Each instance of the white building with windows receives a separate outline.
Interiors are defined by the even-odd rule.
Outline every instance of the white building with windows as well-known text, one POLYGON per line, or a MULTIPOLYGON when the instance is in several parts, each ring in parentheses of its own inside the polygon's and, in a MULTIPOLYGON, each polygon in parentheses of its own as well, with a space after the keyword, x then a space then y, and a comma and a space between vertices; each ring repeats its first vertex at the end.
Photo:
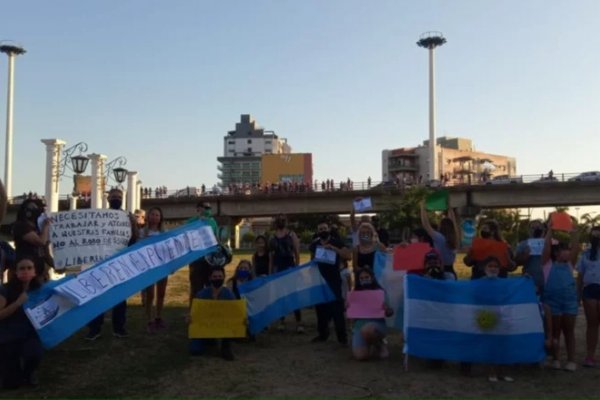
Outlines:
POLYGON ((258 126, 255 120, 248 114, 242 114, 240 122, 236 123, 235 130, 229 132, 224 138, 224 155, 216 159, 221 163, 218 167, 220 172, 218 177, 221 181, 221 187, 232 185, 259 184, 261 180, 261 155, 266 154, 286 154, 291 153, 291 147, 287 144, 287 139, 279 138, 274 131, 266 131, 258 126))

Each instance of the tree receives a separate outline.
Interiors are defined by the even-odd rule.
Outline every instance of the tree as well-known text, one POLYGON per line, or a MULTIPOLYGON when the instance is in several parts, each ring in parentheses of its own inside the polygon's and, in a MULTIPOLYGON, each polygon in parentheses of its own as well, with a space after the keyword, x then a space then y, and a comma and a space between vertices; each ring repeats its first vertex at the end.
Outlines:
POLYGON ((408 230, 412 230, 421 225, 420 222, 420 204, 427 196, 431 191, 427 187, 421 186, 415 186, 405 190, 398 202, 392 203, 390 211, 381 212, 381 221, 383 226, 387 226, 389 230, 399 232, 408 230))
POLYGON ((489 219, 493 219, 498 223, 501 234, 504 240, 511 244, 516 245, 517 241, 525 239, 528 235, 528 227, 529 219, 521 219, 521 217, 518 209, 484 209, 480 214, 479 223, 489 219))
POLYGON ((256 236, 255 235, 252 231, 247 231, 247 232, 243 234, 241 239, 243 244, 249 244, 251 245, 254 241, 256 236))

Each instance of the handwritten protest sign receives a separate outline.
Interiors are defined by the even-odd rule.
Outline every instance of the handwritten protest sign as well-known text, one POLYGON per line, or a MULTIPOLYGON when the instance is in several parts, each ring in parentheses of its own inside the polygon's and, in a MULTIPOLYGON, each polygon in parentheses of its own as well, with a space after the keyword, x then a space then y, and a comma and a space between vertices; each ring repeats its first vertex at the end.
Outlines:
POLYGON ((424 268, 424 257, 431 250, 431 246, 427 243, 422 243, 412 243, 404 246, 400 245, 394 247, 393 264, 394 270, 402 270, 407 271, 416 270, 420 270, 424 268))
POLYGON ((474 261, 482 261, 491 256, 496 257, 499 261, 502 267, 508 267, 508 246, 505 242, 492 239, 476 238, 473 241, 470 253, 474 261))
POLYGON ((376 318, 385 318, 385 311, 383 307, 384 301, 384 290, 356 290, 348 293, 348 302, 347 317, 353 319, 376 318))
POLYGON ((191 322, 188 329, 188 336, 193 339, 204 338, 240 338, 246 336, 246 323, 247 317, 246 304, 246 300, 210 300, 194 299, 192 303, 191 314, 191 322))
POLYGON ((527 240, 527 244, 530 250, 529 255, 534 256, 540 256, 542 253, 544 245, 544 241, 546 241, 542 238, 532 238, 527 240))
POLYGON ((53 220, 50 232, 50 239, 52 243, 55 266, 59 270, 66 269, 88 264, 93 264, 101 261, 127 246, 131 235, 130 220, 126 212, 118 210, 82 209, 55 213, 50 216, 53 220))
POLYGON ((373 208, 372 204, 372 200, 371 197, 367 197, 363 198, 358 198, 353 201, 353 206, 355 211, 358 212, 363 212, 371 210, 373 208))
POLYGON ((314 260, 318 262, 335 265, 336 263, 336 253, 334 250, 323 248, 325 247, 318 246, 315 250, 315 255, 314 260))

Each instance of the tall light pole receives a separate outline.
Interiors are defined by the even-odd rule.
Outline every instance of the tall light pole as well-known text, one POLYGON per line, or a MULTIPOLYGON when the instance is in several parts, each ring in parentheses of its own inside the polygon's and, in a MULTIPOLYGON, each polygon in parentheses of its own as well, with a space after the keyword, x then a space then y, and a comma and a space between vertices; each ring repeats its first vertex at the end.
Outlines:
POLYGON ((0 42, 0 51, 8 55, 8 83, 7 106, 6 131, 5 165, 5 171, 4 182, 8 199, 12 198, 12 158, 13 114, 14 86, 14 64, 15 56, 23 54, 26 52, 23 48, 15 44, 4 42, 0 42))
POLYGON ((429 49, 429 167, 428 172, 429 176, 429 180, 438 179, 438 175, 436 171, 437 164, 436 155, 435 118, 435 109, 434 64, 435 58, 434 53, 434 49, 439 46, 443 45, 446 41, 441 32, 427 32, 421 35, 420 39, 417 43, 418 46, 429 49))

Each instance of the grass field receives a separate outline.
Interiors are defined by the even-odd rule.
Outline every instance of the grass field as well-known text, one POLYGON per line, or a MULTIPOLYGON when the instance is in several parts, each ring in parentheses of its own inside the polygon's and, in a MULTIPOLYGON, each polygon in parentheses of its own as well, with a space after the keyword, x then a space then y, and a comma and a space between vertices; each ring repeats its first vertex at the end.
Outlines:
MULTIPOLYGON (((184 320, 188 296, 187 267, 170 277, 165 316, 170 328, 166 332, 154 335, 147 334, 139 295, 130 299, 127 326, 131 336, 127 339, 112 338, 108 312, 104 328, 104 336, 95 342, 86 342, 82 331, 47 353, 40 371, 40 387, 8 392, 0 390, 0 397, 21 398, 181 398, 222 397, 226 398, 271 397, 501 397, 552 398, 560 397, 599 398, 600 369, 581 369, 574 373, 559 371, 543 370, 538 366, 514 366, 510 372, 516 383, 487 383, 485 366, 475 366, 472 377, 460 376, 457 364, 447 364, 440 370, 430 370, 422 360, 410 359, 408 372, 404 370, 399 334, 393 332, 389 335, 391 358, 383 361, 357 362, 352 359, 349 349, 340 347, 333 337, 326 343, 313 344, 309 341, 316 333, 316 320, 313 310, 302 310, 307 332, 303 335, 296 334, 289 317, 288 332, 281 333, 274 330, 258 335, 256 343, 242 342, 234 344, 235 361, 227 362, 216 356, 190 357, 187 353, 186 325, 184 320)), ((580 313, 577 325, 578 361, 583 359, 585 319, 580 313)), ((468 276, 468 269, 458 265, 459 276, 468 276)), ((228 269, 229 274, 242 255, 237 255, 228 269)))

